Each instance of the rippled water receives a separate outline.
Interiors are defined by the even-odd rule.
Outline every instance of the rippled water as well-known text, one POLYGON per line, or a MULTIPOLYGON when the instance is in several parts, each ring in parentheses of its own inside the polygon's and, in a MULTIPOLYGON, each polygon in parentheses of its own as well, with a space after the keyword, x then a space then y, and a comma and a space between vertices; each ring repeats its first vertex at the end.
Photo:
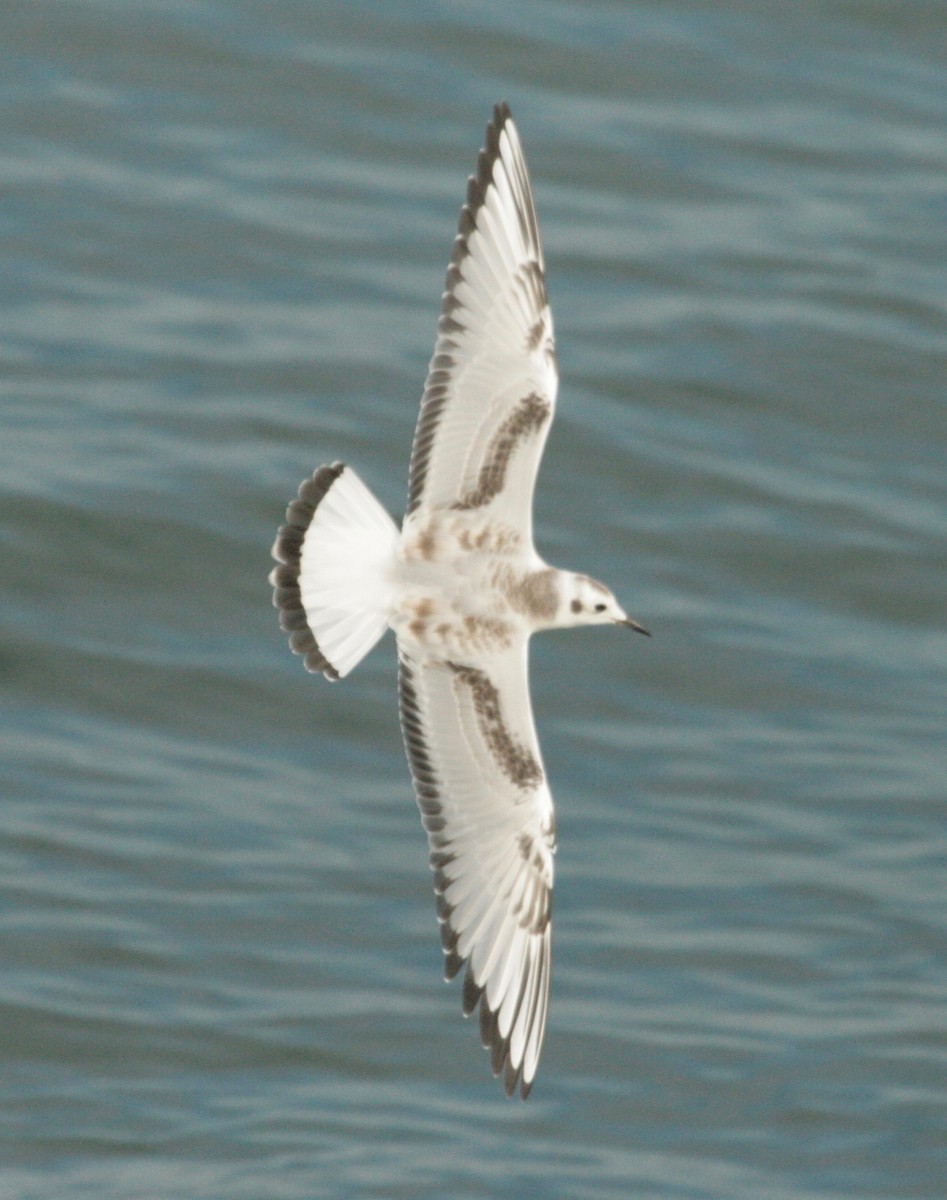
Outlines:
POLYGON ((15 1198, 569 1197, 728 1200, 936 1199, 947 1192, 947 940, 945 930, 947 375, 947 13, 940 2, 672 3, 113 3, 32 3, 4 7, 0 463, 2 806, 0 1197, 15 1198), (338 688, 306 676, 284 647, 265 583, 272 534, 298 481, 322 460, 350 460, 396 513, 457 210, 494 99, 511 100, 535 176, 564 381, 537 502, 538 540, 548 558, 601 576, 656 634, 651 644, 592 629, 538 639, 533 656, 534 703, 560 817, 553 1004, 541 1075, 528 1105, 506 1102, 441 970, 426 854, 398 733, 390 639, 338 688))

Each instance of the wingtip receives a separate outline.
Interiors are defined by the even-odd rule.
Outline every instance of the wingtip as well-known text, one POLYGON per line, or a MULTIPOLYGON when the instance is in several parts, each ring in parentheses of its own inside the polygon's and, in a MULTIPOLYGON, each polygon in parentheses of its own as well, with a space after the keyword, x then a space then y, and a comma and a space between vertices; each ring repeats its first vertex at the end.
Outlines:
POLYGON ((476 983, 471 966, 469 962, 463 983, 462 994, 462 1009, 464 1017, 470 1017, 480 1003, 484 988, 476 983))

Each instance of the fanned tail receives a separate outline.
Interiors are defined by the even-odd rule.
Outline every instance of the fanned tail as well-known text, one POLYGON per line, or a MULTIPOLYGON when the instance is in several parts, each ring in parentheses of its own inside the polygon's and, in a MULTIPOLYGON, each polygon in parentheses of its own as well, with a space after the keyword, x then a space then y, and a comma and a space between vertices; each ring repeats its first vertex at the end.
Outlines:
POLYGON ((396 524, 353 470, 340 462, 318 468, 311 478, 299 486, 298 498, 287 507, 286 524, 280 527, 272 552, 278 564, 268 577, 274 588, 274 604, 280 611, 280 626, 290 634, 290 649, 303 656, 306 668, 334 680, 346 676, 377 642, 387 627, 393 601, 391 575, 399 534, 396 524))

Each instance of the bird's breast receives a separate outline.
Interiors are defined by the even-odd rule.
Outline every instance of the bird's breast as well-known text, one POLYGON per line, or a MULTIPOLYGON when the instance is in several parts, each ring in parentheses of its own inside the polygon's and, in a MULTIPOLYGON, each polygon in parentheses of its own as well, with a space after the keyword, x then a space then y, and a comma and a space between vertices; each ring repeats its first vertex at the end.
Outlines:
POLYGON ((531 545, 524 546, 522 535, 507 523, 489 514, 441 508, 434 510, 421 508, 410 515, 403 528, 399 557, 399 601, 391 623, 397 634, 428 654, 454 661, 470 661, 504 651, 553 619, 559 602, 556 572, 541 563, 531 545))

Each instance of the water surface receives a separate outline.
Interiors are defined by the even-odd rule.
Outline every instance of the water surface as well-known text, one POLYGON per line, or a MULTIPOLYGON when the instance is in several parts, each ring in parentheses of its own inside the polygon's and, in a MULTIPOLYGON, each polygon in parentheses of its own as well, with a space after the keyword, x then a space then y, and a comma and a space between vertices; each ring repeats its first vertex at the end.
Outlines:
POLYGON ((2 810, 0 1197, 217 1200, 344 1196, 694 1200, 934 1200, 947 1190, 945 850, 947 308, 947 16, 939 3, 546 3, 112 3, 10 4, 4 18, 0 451, 2 810), (442 971, 425 851, 399 738, 390 638, 340 687, 307 677, 284 647, 265 581, 273 532, 299 480, 323 460, 351 461, 396 514, 403 510, 410 442, 459 203, 493 101, 511 101, 535 178, 564 381, 537 497, 537 538, 548 559, 601 576, 656 634, 651 643, 591 629, 535 641, 533 700, 559 813, 554 992, 542 1072, 528 1105, 507 1103, 442 971))

